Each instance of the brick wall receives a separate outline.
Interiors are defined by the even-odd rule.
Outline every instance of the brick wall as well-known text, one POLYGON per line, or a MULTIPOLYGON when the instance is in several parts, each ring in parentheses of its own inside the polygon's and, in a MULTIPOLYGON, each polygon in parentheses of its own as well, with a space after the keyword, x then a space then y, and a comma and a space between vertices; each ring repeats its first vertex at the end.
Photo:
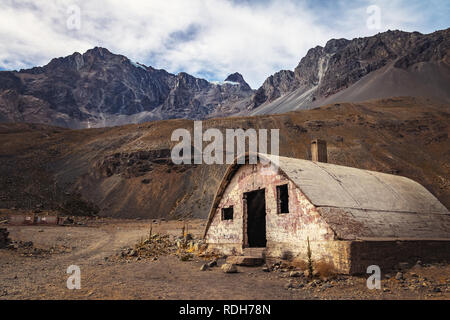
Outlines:
MULTIPOLYGON (((343 274, 348 274, 350 271, 350 251, 351 241, 322 241, 310 241, 311 257, 314 263, 322 261, 333 264, 336 271, 343 274)), ((285 243, 269 243, 266 250, 266 260, 271 261, 286 257, 290 257, 302 260, 306 262, 308 258, 307 255, 307 241, 301 240, 300 241, 285 243)))
POLYGON ((445 261, 450 262, 450 240, 370 240, 366 241, 351 241, 350 258, 351 264, 350 273, 355 274, 366 273, 367 267, 371 265, 377 265, 381 268, 382 272, 387 272, 391 270, 401 262, 409 262, 412 266, 419 260, 425 263, 445 261))

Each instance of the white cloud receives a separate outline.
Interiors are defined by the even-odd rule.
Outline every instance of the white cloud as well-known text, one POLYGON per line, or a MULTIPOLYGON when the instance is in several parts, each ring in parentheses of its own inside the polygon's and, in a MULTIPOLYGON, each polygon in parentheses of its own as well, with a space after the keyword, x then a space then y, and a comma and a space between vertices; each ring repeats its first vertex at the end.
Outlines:
POLYGON ((305 1, 274 0, 257 3, 220 0, 176 0, 154 1, 136 0, 132 1, 106 0, 89 1, 3 0, 0 4, 0 68, 14 69, 46 64, 51 58, 68 55, 76 51, 82 52, 95 46, 103 46, 115 53, 123 54, 134 60, 173 72, 185 71, 194 75, 208 74, 209 80, 223 80, 227 74, 237 71, 243 74, 252 87, 257 88, 267 76, 281 69, 293 69, 309 48, 326 43, 329 38, 366 36, 377 32, 366 28, 367 6, 373 3, 379 5, 382 11, 382 29, 412 29, 415 23, 424 19, 423 8, 412 5, 408 2, 391 0, 369 1, 357 1, 350 6, 347 1, 335 3, 332 9, 305 1), (67 10, 72 5, 79 5, 81 12, 81 29, 69 30, 66 25, 69 14, 67 10))

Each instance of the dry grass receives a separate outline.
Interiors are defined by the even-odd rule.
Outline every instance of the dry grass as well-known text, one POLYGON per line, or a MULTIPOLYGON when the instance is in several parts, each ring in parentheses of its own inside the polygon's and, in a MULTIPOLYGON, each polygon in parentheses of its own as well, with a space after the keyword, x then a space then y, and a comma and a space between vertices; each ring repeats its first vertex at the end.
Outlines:
MULTIPOLYGON (((324 260, 320 260, 320 261, 312 263, 313 275, 318 276, 323 279, 324 278, 333 278, 337 273, 333 263, 324 260)), ((308 270, 311 272, 310 267, 311 265, 306 260, 299 258, 301 257, 297 257, 290 261, 288 265, 296 268, 303 271, 308 270)))
POLYGON ((321 278, 328 278, 332 277, 336 275, 336 271, 333 263, 323 260, 321 260, 314 264, 314 269, 321 278))
POLYGON ((298 258, 294 258, 289 264, 294 267, 296 268, 304 271, 305 270, 308 268, 308 263, 304 260, 300 258, 296 257, 298 258))
POLYGON ((141 237, 137 244, 135 245, 134 250, 136 252, 136 256, 142 257, 143 258, 156 257, 160 255, 166 255, 174 251, 176 244, 171 240, 169 235, 153 234, 147 238, 141 237))

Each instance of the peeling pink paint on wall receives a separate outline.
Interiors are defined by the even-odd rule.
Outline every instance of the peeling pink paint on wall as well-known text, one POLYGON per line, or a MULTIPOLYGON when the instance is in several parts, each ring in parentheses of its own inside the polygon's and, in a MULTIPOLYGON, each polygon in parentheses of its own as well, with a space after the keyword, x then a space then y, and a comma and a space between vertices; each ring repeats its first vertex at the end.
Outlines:
POLYGON ((244 245, 245 225, 245 217, 243 207, 243 197, 245 193, 265 188, 266 206, 266 235, 268 243, 273 242, 286 243, 309 239, 313 241, 318 240, 332 240, 334 236, 333 232, 327 225, 315 208, 295 185, 283 175, 276 171, 268 171, 269 165, 243 165, 232 178, 225 191, 213 218, 206 237, 207 243, 218 243, 234 244, 238 247, 244 245), (289 196, 289 213, 277 214, 276 186, 288 184, 289 196), (221 210, 232 205, 234 209, 234 219, 222 221, 221 210), (261 173, 264 168, 264 174, 261 173))

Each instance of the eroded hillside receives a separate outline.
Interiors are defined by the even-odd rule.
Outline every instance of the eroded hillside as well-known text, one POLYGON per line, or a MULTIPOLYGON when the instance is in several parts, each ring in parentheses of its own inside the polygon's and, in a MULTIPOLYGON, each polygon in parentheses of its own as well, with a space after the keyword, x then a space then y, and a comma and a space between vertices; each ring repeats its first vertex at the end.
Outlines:
MULTIPOLYGON (((74 130, 31 124, 0 124, 0 208, 46 208, 81 214, 99 211, 100 215, 120 217, 158 217, 173 218, 181 216, 206 217, 211 200, 227 165, 174 165, 170 158, 170 151, 174 143, 169 140, 174 129, 181 128, 192 130, 193 120, 168 120, 109 128, 74 130)), ((450 119, 450 106, 424 99, 412 98, 396 98, 355 104, 333 104, 316 109, 267 116, 214 119, 202 122, 204 130, 212 127, 221 129, 230 128, 280 129, 280 155, 309 159, 309 142, 315 138, 325 139, 328 143, 329 162, 405 176, 418 181, 438 197, 445 206, 450 207, 450 146, 448 138, 450 119)))

